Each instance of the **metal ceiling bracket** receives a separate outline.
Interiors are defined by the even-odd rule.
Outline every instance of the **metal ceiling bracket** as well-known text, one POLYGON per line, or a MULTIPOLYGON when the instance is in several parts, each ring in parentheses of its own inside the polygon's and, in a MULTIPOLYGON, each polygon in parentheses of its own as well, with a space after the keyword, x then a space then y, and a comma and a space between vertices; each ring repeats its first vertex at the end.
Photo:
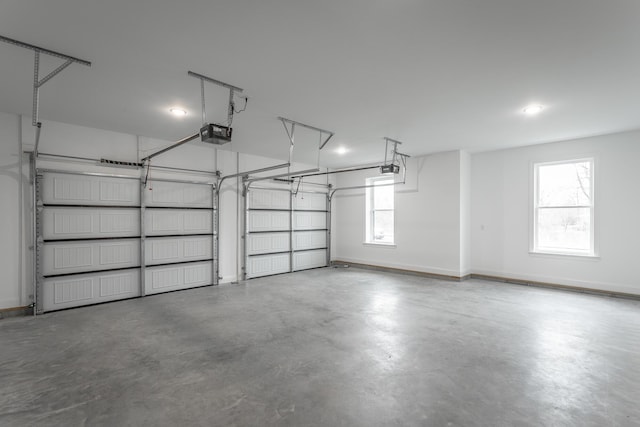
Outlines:
POLYGON ((230 127, 233 120, 234 108, 234 103, 233 99, 236 91, 242 93, 243 89, 229 84, 192 71, 188 71, 188 75, 200 80, 201 92, 202 118, 202 125, 207 125, 205 103, 205 94, 204 81, 212 83, 223 87, 229 89, 229 97, 227 115, 227 123, 230 127))
POLYGON ((334 135, 334 132, 333 132, 313 126, 312 126, 293 120, 282 117, 277 117, 282 123, 284 127, 290 142, 289 158, 289 162, 292 162, 292 157, 294 145, 294 134, 296 125, 315 131, 319 132, 319 136, 318 159, 318 167, 320 158, 319 159, 320 152, 329 141, 334 135), (287 123, 291 125, 291 132, 288 127, 287 128, 287 123), (325 133, 328 135, 324 140, 323 138, 325 133))
MULTIPOLYGON (((72 63, 76 63, 91 67, 91 62, 70 56, 54 51, 26 43, 0 35, 0 41, 1 41, 34 51, 35 52, 34 63, 33 95, 32 116, 32 126, 39 126, 39 89, 47 82, 58 74, 72 63), (46 54, 55 57, 65 60, 65 62, 54 70, 41 79, 39 78, 40 58, 40 53, 46 54)), ((34 151, 37 155, 38 136, 36 139, 36 147, 34 151)))
POLYGON ((401 144, 402 144, 402 142, 386 137, 384 137, 385 141, 385 156, 384 163, 386 166, 387 162, 387 158, 389 150, 388 149, 389 143, 393 143, 393 153, 391 161, 391 164, 395 164, 396 160, 397 146, 401 144))
POLYGON ((293 134, 289 135, 289 132, 286 126, 286 123, 290 123, 292 126, 297 125, 301 126, 314 131, 320 132, 321 136, 324 134, 328 134, 327 138, 324 140, 321 139, 319 146, 320 151, 328 142, 334 135, 335 133, 330 131, 313 126, 309 125, 293 120, 282 117, 278 117, 279 120, 281 120, 286 129, 291 141, 293 137, 293 134))

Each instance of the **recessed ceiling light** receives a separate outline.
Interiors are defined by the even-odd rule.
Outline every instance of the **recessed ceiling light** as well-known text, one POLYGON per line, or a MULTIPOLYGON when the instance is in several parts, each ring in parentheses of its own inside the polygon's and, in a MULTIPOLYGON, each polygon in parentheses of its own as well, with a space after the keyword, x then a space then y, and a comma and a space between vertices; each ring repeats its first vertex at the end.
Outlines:
POLYGON ((540 113, 544 110, 545 106, 537 104, 539 105, 532 105, 528 106, 523 109, 523 113, 530 116, 536 115, 540 113))
POLYGON ((187 111, 181 108, 175 107, 169 109, 169 112, 176 116, 183 116, 187 115, 187 111))
POLYGON ((335 152, 340 155, 346 154, 348 150, 347 149, 346 147, 342 146, 335 149, 335 152))

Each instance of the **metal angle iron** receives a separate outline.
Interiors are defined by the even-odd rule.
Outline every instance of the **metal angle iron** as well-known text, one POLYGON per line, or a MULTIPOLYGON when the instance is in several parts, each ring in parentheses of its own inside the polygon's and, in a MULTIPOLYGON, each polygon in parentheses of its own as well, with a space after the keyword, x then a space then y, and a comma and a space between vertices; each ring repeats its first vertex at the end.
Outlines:
POLYGON ((0 41, 34 51, 34 66, 33 89, 32 114, 32 124, 36 129, 36 137, 34 151, 37 157, 41 126, 39 119, 39 91, 42 86, 74 62, 89 67, 91 66, 91 62, 37 46, 0 35, 0 41), (65 62, 45 76, 41 80, 39 76, 40 68, 40 53, 63 59, 65 62))

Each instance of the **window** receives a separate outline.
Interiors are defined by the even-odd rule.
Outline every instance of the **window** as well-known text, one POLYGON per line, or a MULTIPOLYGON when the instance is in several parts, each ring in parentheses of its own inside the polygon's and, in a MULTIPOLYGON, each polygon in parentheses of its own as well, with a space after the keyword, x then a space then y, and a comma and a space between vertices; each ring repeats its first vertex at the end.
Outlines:
POLYGON ((373 186, 367 188, 366 203, 367 216, 366 221, 366 243, 390 244, 394 244, 394 176, 390 177, 377 177, 367 179, 366 184, 373 186))
POLYGON ((593 159, 581 159, 561 162, 534 164, 534 181, 533 252, 591 256, 595 255, 594 236, 593 167, 594 163, 593 159))

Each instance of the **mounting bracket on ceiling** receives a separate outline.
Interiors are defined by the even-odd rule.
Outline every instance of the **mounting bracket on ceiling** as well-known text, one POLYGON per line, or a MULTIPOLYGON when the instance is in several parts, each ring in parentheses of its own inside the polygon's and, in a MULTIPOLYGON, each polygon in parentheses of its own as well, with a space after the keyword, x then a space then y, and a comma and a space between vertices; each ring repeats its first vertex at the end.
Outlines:
POLYGON ((33 96, 32 111, 32 125, 37 127, 36 132, 36 140, 34 152, 37 153, 41 124, 39 121, 39 89, 47 82, 54 77, 71 64, 75 62, 87 66, 91 67, 91 62, 77 58, 54 51, 26 43, 0 35, 0 41, 35 51, 34 62, 33 96), (63 59, 65 62, 54 70, 41 79, 39 77, 40 57, 40 53, 63 59))
MULTIPOLYGON (((199 79, 201 84, 202 122, 202 127, 199 132, 188 136, 180 140, 169 146, 141 159, 141 162, 150 162, 152 158, 169 151, 175 148, 200 137, 202 141, 209 142, 216 144, 223 144, 231 140, 231 124, 234 112, 235 105, 233 99, 236 92, 242 93, 243 89, 211 78, 188 70, 188 75, 199 79), (205 94, 204 83, 205 81, 216 84, 229 89, 230 91, 228 113, 228 126, 216 125, 207 123, 206 117, 205 94)), ((245 97, 245 100, 249 99, 245 97)))
MULTIPOLYGON (((403 174, 406 174, 406 159, 411 156, 397 151, 397 144, 403 144, 399 141, 384 137, 386 141, 385 150, 385 158, 384 163, 370 166, 353 167, 344 169, 339 169, 323 172, 298 174, 294 175, 290 175, 288 180, 277 179, 286 182, 293 183, 295 179, 300 179, 315 176, 328 175, 353 172, 366 170, 379 169, 381 174, 398 174, 400 171, 400 162, 404 166, 403 174), (393 144, 392 150, 391 159, 388 158, 389 148, 389 143, 393 144)), ((365 189, 369 187, 361 187, 365 189)))
MULTIPOLYGON (((234 97, 237 92, 242 93, 243 89, 188 70, 188 75, 196 78, 200 80, 201 94, 202 118, 202 127, 200 130, 201 141, 221 145, 231 141, 232 131, 231 127, 235 110, 235 106, 234 97), (223 87, 229 89, 229 97, 227 115, 227 121, 226 126, 216 124, 208 123, 206 117, 205 94, 205 82, 212 83, 223 87)), ((245 109, 248 98, 244 96, 245 102, 245 109)))
POLYGON ((384 136, 385 142, 385 157, 384 162, 380 169, 381 174, 398 174, 400 170, 400 161, 406 165, 406 158, 410 157, 409 155, 398 152, 397 146, 403 143, 401 142, 384 136), (392 152, 390 160, 388 157, 389 151, 389 144, 393 145, 391 152, 392 152))
POLYGON ((295 130, 296 125, 315 131, 319 132, 319 144, 317 162, 319 168, 320 152, 329 141, 334 135, 334 132, 333 132, 313 126, 312 126, 293 120, 282 117, 277 117, 282 123, 284 127, 290 142, 289 155, 289 163, 292 163, 292 158, 294 146, 294 142, 295 130), (291 129, 288 128, 287 124, 290 124, 291 129), (328 135, 323 139, 325 134, 328 135))

